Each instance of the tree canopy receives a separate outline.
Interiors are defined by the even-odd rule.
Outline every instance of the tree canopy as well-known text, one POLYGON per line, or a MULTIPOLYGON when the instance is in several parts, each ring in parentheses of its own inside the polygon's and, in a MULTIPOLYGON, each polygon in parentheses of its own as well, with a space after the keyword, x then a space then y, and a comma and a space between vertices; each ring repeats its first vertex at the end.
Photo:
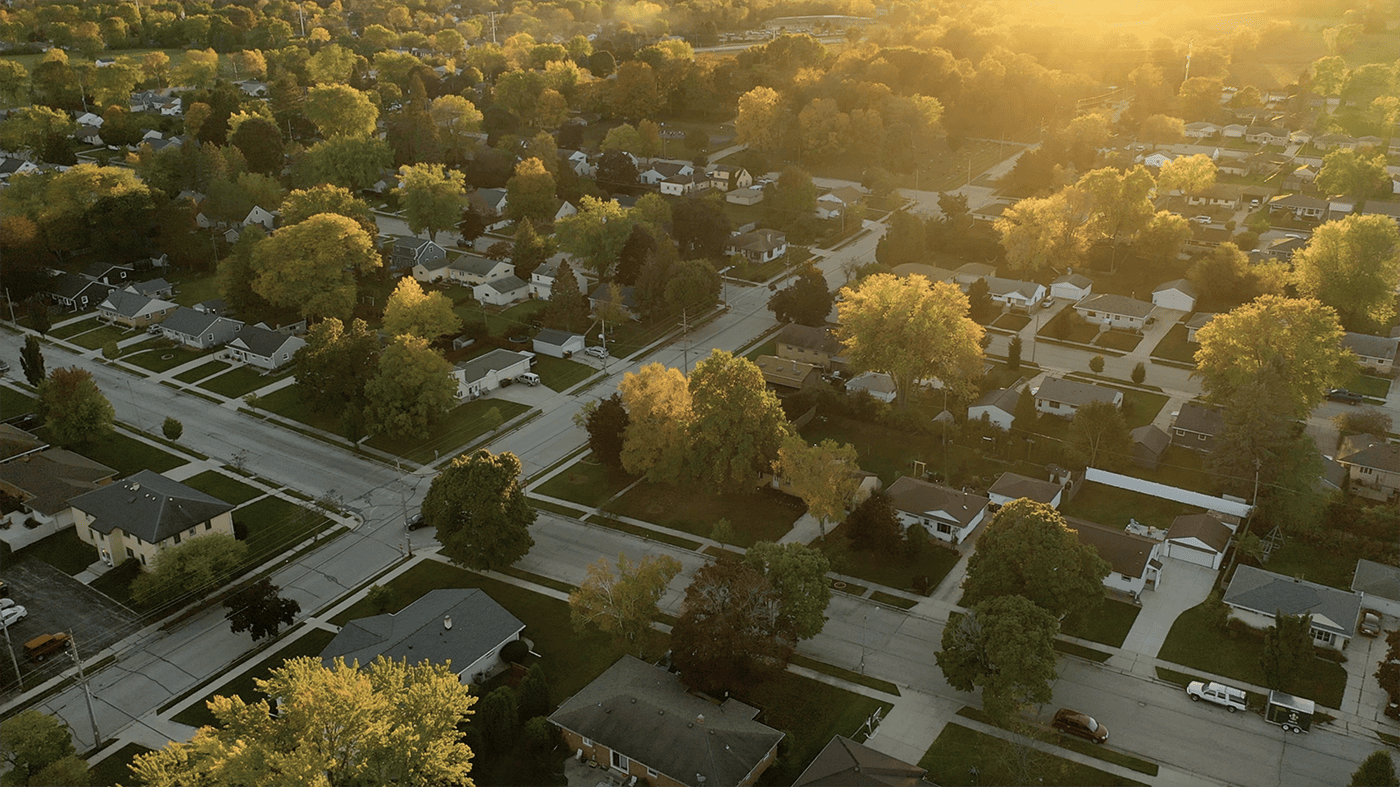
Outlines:
POLYGON ((408 334, 422 338, 430 342, 457 332, 461 327, 461 319, 454 313, 452 301, 440 292, 425 293, 417 280, 410 276, 404 276, 386 302, 383 321, 383 329, 391 335, 408 334))
POLYGON ((1074 614, 1087 614, 1097 608, 1104 596, 1102 581, 1110 572, 1110 565, 1099 556, 1095 548, 1081 542, 1055 508, 1023 498, 1004 505, 985 528, 968 563, 964 602, 974 605, 984 600, 1011 595, 1024 597, 1058 618, 1074 614))
POLYGON ((273 584, 269 578, 265 577, 231 596, 225 600, 226 615, 233 633, 249 632, 255 642, 268 637, 275 637, 281 625, 291 625, 300 611, 300 602, 280 596, 280 587, 273 584))
POLYGON ((751 488, 758 475, 770 469, 782 440, 791 430, 775 394, 767 388, 762 373, 754 363, 745 358, 717 349, 696 365, 687 382, 691 397, 690 440, 689 459, 696 476, 716 491, 743 491, 751 488))
POLYGON ((373 430, 425 439, 429 436, 431 428, 456 406, 457 383, 451 364, 429 346, 426 339, 406 333, 396 336, 379 356, 377 374, 365 384, 367 422, 373 430))
POLYGON ((520 460, 512 453, 493 454, 482 448, 471 455, 459 455, 433 480, 422 507, 425 523, 436 529, 443 553, 454 562, 470 568, 490 570, 511 565, 525 555, 535 543, 528 530, 538 515, 526 498, 519 479, 521 468, 520 460))
POLYGON ((937 662, 950 686, 961 691, 983 690, 983 708, 993 719, 1007 721, 1024 705, 1049 703, 1053 696, 1051 685, 1057 677, 1054 643, 1060 627, 1054 615, 1019 595, 1002 595, 981 601, 959 620, 945 627, 937 662))
POLYGON ((796 638, 791 621, 784 613, 782 596, 761 573, 741 561, 717 561, 697 570, 687 590, 680 617, 672 629, 671 637, 673 662, 687 686, 718 696, 725 691, 750 686, 782 670, 794 651, 796 638))
POLYGON ((651 362, 634 373, 625 373, 618 387, 628 416, 621 453, 622 466, 629 474, 645 476, 650 482, 677 483, 688 476, 690 451, 689 426, 693 417, 692 396, 685 375, 678 369, 651 362))
POLYGON ((38 387, 39 409, 45 420, 45 426, 51 438, 60 445, 69 446, 90 443, 110 434, 115 418, 114 408, 98 387, 89 371, 76 367, 54 369, 38 387))
POLYGON ((296 224, 279 228, 257 246, 252 259, 256 276, 252 283, 253 291, 274 305, 297 310, 301 315, 311 318, 334 317, 345 319, 350 316, 356 295, 355 272, 363 273, 379 267, 381 262, 370 237, 356 221, 336 214, 322 213, 296 224))
POLYGON ((830 601, 831 593, 827 575, 831 565, 823 551, 798 543, 779 544, 760 540, 746 551, 743 561, 763 575, 782 598, 782 613, 799 639, 808 639, 820 633, 826 622, 824 613, 830 601))
POLYGON ((667 555, 648 555, 634 561, 619 553, 615 570, 605 557, 588 566, 586 579, 568 597, 574 625, 578 628, 591 624, 624 640, 633 641, 643 632, 649 629, 658 612, 657 604, 670 582, 682 568, 679 561, 667 555))
POLYGON ((1298 292, 1304 296, 1314 298, 1335 309, 1342 323, 1348 330, 1375 333, 1389 329, 1396 310, 1394 293, 1400 285, 1400 230, 1392 219, 1379 215, 1364 216, 1352 214, 1339 221, 1330 221, 1317 228, 1305 247, 1295 252, 1292 258, 1298 292))
POLYGON ((807 505, 808 513, 817 518, 823 539, 827 522, 836 520, 845 515, 846 508, 859 486, 857 455, 855 447, 849 444, 841 444, 829 438, 816 445, 809 444, 800 436, 795 434, 784 437, 778 452, 778 458, 773 464, 773 472, 781 480, 784 490, 796 495, 807 505))

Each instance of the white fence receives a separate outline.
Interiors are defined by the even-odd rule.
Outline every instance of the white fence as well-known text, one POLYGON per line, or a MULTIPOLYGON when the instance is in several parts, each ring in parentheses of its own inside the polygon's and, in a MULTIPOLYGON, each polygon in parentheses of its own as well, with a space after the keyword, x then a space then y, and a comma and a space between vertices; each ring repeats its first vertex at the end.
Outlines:
POLYGON ((1167 485, 1115 473, 1092 467, 1086 470, 1085 475, 1086 480, 1155 497, 1174 501, 1243 518, 1249 515, 1252 508, 1249 504, 1203 494, 1167 485))

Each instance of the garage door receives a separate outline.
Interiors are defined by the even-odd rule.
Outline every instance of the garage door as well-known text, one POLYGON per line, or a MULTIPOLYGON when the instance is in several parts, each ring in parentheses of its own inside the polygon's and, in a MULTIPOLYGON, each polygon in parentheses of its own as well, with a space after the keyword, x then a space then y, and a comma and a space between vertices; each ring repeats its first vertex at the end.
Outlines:
POLYGON ((1167 544, 1169 557, 1210 568, 1218 568, 1217 561, 1218 557, 1215 553, 1196 548, 1186 544, 1169 540, 1167 544))

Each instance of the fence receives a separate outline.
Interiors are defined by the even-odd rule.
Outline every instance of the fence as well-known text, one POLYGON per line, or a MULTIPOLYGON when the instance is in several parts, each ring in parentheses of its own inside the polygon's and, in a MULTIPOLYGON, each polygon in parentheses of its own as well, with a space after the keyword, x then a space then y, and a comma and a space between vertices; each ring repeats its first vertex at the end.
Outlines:
POLYGON ((1088 468, 1085 473, 1085 480, 1101 483, 1110 486, 1223 513, 1243 518, 1249 516, 1252 506, 1241 501, 1207 495, 1167 485, 1115 473, 1096 468, 1088 468))

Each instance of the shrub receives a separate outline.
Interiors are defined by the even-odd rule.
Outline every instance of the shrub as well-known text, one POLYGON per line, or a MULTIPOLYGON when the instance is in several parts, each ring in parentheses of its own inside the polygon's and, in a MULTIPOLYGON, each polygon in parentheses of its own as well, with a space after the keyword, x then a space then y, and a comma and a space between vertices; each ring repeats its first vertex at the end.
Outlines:
POLYGON ((521 664, 529 653, 529 646, 522 640, 517 639, 505 645, 500 652, 501 659, 509 663, 516 664, 521 664))
POLYGON ((1103 371, 1105 363, 1103 355, 1096 355, 1090 359, 1089 364, 1090 369, 1096 374, 1101 374, 1103 371))

